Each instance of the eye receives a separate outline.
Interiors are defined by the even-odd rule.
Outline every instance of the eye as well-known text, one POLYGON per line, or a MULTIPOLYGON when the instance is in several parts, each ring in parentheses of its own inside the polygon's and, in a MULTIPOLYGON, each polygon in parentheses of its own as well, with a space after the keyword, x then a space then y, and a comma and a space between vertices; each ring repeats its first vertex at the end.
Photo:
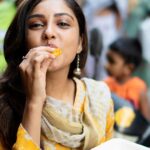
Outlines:
POLYGON ((106 57, 109 63, 111 64, 115 64, 115 62, 113 58, 109 55, 106 55, 106 57))
POLYGON ((69 28, 71 26, 69 24, 63 21, 60 22, 59 21, 57 25, 62 28, 65 29, 69 28))
POLYGON ((39 22, 36 22, 34 23, 29 24, 28 28, 29 27, 31 29, 40 29, 44 27, 44 23, 39 22))

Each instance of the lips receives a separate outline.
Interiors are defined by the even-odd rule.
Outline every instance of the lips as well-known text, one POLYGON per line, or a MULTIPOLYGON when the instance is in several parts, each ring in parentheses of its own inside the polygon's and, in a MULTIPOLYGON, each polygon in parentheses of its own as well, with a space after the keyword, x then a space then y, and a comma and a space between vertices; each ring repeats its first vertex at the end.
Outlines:
POLYGON ((54 44, 51 43, 47 45, 50 47, 51 48, 59 48, 54 44))
POLYGON ((56 44, 50 43, 48 45, 49 47, 54 49, 55 50, 50 53, 54 55, 57 56, 58 56, 62 54, 62 50, 55 45, 56 44))

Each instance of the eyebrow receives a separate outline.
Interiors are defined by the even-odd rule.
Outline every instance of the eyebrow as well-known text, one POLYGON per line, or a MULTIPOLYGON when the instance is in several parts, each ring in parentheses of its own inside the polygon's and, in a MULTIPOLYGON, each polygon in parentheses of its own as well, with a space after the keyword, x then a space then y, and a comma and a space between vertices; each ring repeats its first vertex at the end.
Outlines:
POLYGON ((44 15, 40 14, 34 14, 29 16, 28 16, 27 20, 28 18, 28 20, 34 18, 45 18, 44 15))
MULTIPOLYGON (((45 18, 45 16, 41 14, 35 14, 31 15, 27 18, 28 20, 34 18, 45 18)), ((58 17, 63 16, 67 16, 71 18, 73 21, 74 19, 70 14, 66 13, 57 13, 53 16, 58 17)))
POLYGON ((70 14, 66 13, 58 13, 54 15, 57 17, 62 16, 67 16, 71 18, 73 21, 74 19, 70 14))

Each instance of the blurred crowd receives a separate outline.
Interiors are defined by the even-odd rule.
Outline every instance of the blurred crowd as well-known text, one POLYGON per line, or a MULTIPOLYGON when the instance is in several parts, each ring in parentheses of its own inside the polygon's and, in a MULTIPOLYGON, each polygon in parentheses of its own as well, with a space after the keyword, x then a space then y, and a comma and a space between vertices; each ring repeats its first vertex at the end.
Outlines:
POLYGON ((91 51, 91 49, 89 50, 89 54, 85 72, 86 76, 93 77, 98 80, 103 79, 107 76, 104 66, 106 62, 106 55, 108 48, 109 45, 118 38, 121 37, 137 38, 139 40, 142 47, 142 51, 143 61, 142 63, 134 73, 144 79, 149 86, 150 84, 150 80, 148 76, 150 73, 148 70, 150 61, 150 52, 148 49, 150 44, 149 39, 150 41, 150 32, 149 28, 150 24, 150 5, 149 0, 93 0, 95 1, 89 0, 78 0, 79 3, 82 7, 86 17, 88 23, 89 39, 89 47, 91 47, 92 43, 91 44, 92 40, 90 37, 91 35, 91 31, 95 28, 97 29, 100 35, 102 42, 101 53, 97 53, 95 54, 100 54, 99 57, 99 61, 98 58, 95 62, 95 57, 91 51), (98 63, 97 68, 99 68, 95 70, 95 63, 98 63), (96 76, 94 76, 94 71, 97 71, 96 76))

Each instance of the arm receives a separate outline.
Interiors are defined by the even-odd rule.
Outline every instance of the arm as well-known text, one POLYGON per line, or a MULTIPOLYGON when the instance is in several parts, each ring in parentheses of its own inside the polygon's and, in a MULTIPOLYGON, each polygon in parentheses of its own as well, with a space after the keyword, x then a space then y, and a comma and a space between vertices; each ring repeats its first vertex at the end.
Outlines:
MULTIPOLYGON (((23 127, 21 124, 20 125, 17 132, 17 139, 15 144, 13 145, 12 150, 21 150, 19 149, 24 150, 40 150, 39 146, 37 145, 36 144, 27 132, 23 127)), ((3 145, 1 141, 0 142, 0 150, 7 150, 4 145, 3 145)))
POLYGON ((24 129, 22 125, 20 125, 18 129, 17 136, 17 140, 15 144, 13 146, 12 150, 21 150, 19 149, 26 150, 40 150, 39 146, 37 145, 36 144, 31 137, 28 132, 24 129))
POLYGON ((42 106, 44 105, 40 104, 26 104, 23 117, 22 124, 23 126, 28 132, 32 137, 36 143, 40 146, 40 142, 41 126, 41 122, 42 106))
POLYGON ((23 116, 22 124, 32 138, 35 143, 39 146, 40 146, 41 123, 41 116, 43 107, 46 97, 46 74, 48 67, 52 61, 55 57, 50 53, 51 51, 49 47, 43 47, 45 46, 41 47, 36 47, 29 51, 25 58, 20 65, 21 74, 25 90, 26 94, 26 103, 23 116))

